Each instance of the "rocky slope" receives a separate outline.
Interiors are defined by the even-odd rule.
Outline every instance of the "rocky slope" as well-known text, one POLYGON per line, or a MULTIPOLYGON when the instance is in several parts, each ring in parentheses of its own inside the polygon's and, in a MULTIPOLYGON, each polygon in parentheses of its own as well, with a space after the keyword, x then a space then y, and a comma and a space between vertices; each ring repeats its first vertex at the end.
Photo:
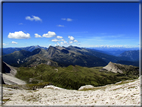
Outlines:
POLYGON ((110 62, 108 62, 110 63, 106 66, 102 68, 104 69, 111 72, 118 73, 123 73, 123 71, 118 68, 114 63, 110 62))
POLYGON ((124 75, 139 75, 139 67, 134 66, 130 65, 124 65, 122 64, 109 62, 108 65, 107 65, 100 70, 101 71, 105 71, 109 72, 118 73, 124 75))
POLYGON ((140 106, 140 79, 125 81, 114 84, 108 85, 101 87, 93 87, 95 88, 87 91, 68 90, 53 86, 46 86, 45 88, 34 90, 26 90, 14 89, 3 87, 3 104, 9 106, 16 105, 14 106, 27 105, 25 106, 34 105, 39 105, 50 106, 54 105, 59 106, 64 105, 68 106, 69 105, 89 105, 102 106, 106 105, 111 106, 109 105, 118 106, 116 105, 123 106, 140 106))
POLYGON ((18 71, 11 66, 4 62, 2 62, 2 66, 3 64, 2 69, 2 75, 3 73, 2 78, 2 82, 5 84, 11 85, 14 84, 23 85, 27 83, 23 81, 15 77, 15 76, 17 72, 18 71))
POLYGON ((126 51, 119 55, 119 56, 123 57, 127 57, 128 58, 132 61, 138 61, 139 59, 139 50, 133 50, 131 51, 126 51))
MULTIPOLYGON (((90 67, 99 66, 103 66, 107 64, 104 60, 94 55, 85 49, 77 47, 75 47, 71 46, 66 48, 64 47, 56 47, 50 46, 47 50, 39 48, 34 50, 31 52, 23 50, 13 52, 13 53, 6 55, 3 56, 3 61, 4 61, 9 64, 13 66, 29 66, 29 62, 31 65, 31 61, 33 63, 39 62, 35 59, 35 56, 38 57, 36 56, 40 57, 41 62, 37 64, 44 63, 46 63, 50 60, 52 62, 58 63, 59 66, 79 65, 82 66, 90 67), (91 54, 88 54, 89 53, 91 54)), ((54 63, 53 65, 55 65, 54 63)))

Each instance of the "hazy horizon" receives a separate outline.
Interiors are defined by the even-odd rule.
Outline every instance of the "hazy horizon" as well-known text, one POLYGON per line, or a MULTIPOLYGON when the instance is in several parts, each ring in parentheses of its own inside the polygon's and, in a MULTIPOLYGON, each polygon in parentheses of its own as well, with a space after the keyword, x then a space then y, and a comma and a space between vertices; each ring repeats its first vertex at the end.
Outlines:
MULTIPOLYGON (((133 46, 135 47, 123 46, 103 46, 99 45, 101 46, 88 47, 80 47, 83 48, 131 48, 134 49, 132 48, 137 49, 140 47, 137 47, 133 46)), ((19 46, 11 47, 2 47, 5 48, 22 48, 34 46, 38 46, 48 48, 51 46, 55 47, 57 47, 52 45, 45 47, 47 46, 34 45, 30 45, 32 46, 27 46, 17 47, 19 46)), ((59 46, 61 47, 66 47, 73 46, 75 45, 71 45, 67 46, 59 46)), ((79 47, 81 46, 77 46, 75 47, 79 47)), ((58 46, 60 45, 56 45, 58 46)))

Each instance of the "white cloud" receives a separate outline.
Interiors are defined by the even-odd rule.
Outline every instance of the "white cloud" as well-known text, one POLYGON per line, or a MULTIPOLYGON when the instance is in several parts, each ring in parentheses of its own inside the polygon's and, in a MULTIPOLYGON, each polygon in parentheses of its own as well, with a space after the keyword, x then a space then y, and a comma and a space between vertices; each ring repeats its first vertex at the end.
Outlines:
POLYGON ((59 27, 64 27, 64 25, 56 25, 59 27))
POLYGON ((27 15, 25 19, 27 20, 34 21, 32 20, 38 21, 42 21, 42 19, 37 16, 31 16, 33 17, 28 16, 27 15))
POLYGON ((8 44, 3 43, 3 46, 6 46, 8 44))
POLYGON ((58 42, 57 45, 60 45, 58 42))
POLYGON ((24 19, 32 21, 35 20, 29 16, 25 16, 27 17, 24 19))
POLYGON ((66 41, 63 39, 61 39, 61 41, 66 41))
POLYGON ((67 44, 67 41, 64 41, 65 44, 67 44))
POLYGON ((58 39, 62 39, 64 37, 60 36, 57 36, 58 39))
POLYGON ((72 19, 70 18, 61 18, 61 20, 72 21, 72 19))
POLYGON ((13 41, 12 40, 12 44, 19 44, 17 42, 13 41))
POLYGON ((33 19, 36 21, 43 21, 37 16, 33 16, 33 19))
POLYGON ((8 38, 19 39, 26 39, 30 38, 30 34, 28 32, 27 34, 21 31, 17 32, 11 33, 9 33, 8 38))
POLYGON ((61 18, 61 20, 66 20, 66 18, 61 18))
POLYGON ((40 35, 36 33, 35 34, 35 38, 41 38, 41 35, 40 35))
POLYGON ((63 45, 65 43, 62 42, 59 44, 63 45))
POLYGON ((70 40, 74 40, 74 37, 73 36, 69 36, 68 37, 70 40))
POLYGON ((72 21, 72 19, 68 18, 67 17, 67 21, 72 21))
POLYGON ((56 36, 56 33, 54 32, 48 31, 48 33, 44 34, 43 33, 43 37, 50 38, 56 36))
POLYGON ((50 41, 57 42, 60 40, 54 39, 53 39, 50 41))
POLYGON ((79 42, 76 40, 74 40, 74 42, 79 42))
POLYGON ((72 41, 68 42, 71 44, 74 42, 72 41))
POLYGON ((61 41, 66 41, 63 39, 61 39, 61 41))

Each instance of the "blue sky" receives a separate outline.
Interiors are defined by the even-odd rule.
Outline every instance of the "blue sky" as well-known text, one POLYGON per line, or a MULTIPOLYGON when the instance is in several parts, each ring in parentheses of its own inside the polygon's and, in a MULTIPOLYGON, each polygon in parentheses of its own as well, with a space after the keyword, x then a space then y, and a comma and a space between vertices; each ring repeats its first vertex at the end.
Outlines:
POLYGON ((56 46, 56 45, 65 46, 73 45, 83 47, 107 46, 130 46, 134 47, 139 46, 139 3, 3 3, 3 47, 21 47, 37 45, 48 47, 49 45, 56 46))

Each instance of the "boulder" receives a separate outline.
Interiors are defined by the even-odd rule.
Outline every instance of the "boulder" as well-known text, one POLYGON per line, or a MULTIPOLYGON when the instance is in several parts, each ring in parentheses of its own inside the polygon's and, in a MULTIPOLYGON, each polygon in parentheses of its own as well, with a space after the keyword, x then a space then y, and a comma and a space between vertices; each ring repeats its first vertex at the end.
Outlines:
POLYGON ((60 88, 53 85, 49 85, 44 87, 45 89, 49 89, 60 90, 64 88, 60 88))
POLYGON ((77 90, 86 90, 96 88, 94 86, 90 85, 84 85, 86 86, 82 86, 77 90))

